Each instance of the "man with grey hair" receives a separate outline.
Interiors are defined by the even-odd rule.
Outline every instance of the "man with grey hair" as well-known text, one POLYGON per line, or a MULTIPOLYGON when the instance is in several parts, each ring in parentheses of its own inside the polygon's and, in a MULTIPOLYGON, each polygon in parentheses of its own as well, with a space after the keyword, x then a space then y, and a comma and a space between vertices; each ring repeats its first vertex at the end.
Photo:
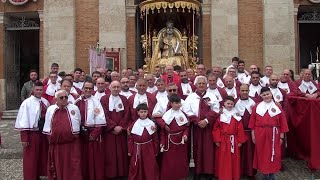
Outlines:
MULTIPOLYGON (((103 146, 105 154, 105 167, 104 165, 105 172, 105 176, 109 179, 117 179, 121 178, 128 176, 128 171, 129 163, 128 165, 127 138, 127 132, 126 130, 128 126, 129 116, 130 114, 128 102, 126 97, 119 94, 121 89, 121 84, 117 81, 112 81, 110 87, 111 93, 101 98, 101 102, 104 108, 105 115, 108 122, 108 126, 104 129, 103 138, 104 144, 103 146)), ((122 78, 122 80, 128 81, 128 78, 122 78)))
POLYGON ((101 77, 96 80, 96 85, 97 89, 94 93, 94 96, 100 100, 101 98, 102 97, 107 94, 111 92, 110 91, 108 87, 107 89, 107 85, 104 78, 101 77))
POLYGON ((81 159, 81 146, 79 138, 81 119, 80 111, 77 106, 68 103, 68 93, 64 90, 60 90, 55 93, 55 97, 56 103, 48 108, 46 113, 44 126, 43 133, 48 135, 49 147, 48 156, 48 168, 49 166, 48 175, 48 179, 82 179, 80 159, 81 159))
POLYGON ((114 81, 119 81, 120 80, 120 76, 118 72, 114 71, 111 73, 111 82, 114 81))
POLYGON ((215 164, 215 145, 212 140, 212 131, 214 123, 219 116, 219 103, 215 95, 207 91, 207 78, 201 75, 196 77, 195 84, 197 88, 195 92, 190 94, 186 99, 184 104, 184 108, 185 112, 189 118, 190 122, 193 123, 193 131, 194 135, 193 144, 193 155, 195 166, 195 174, 198 179, 203 177, 207 179, 212 178, 214 174, 215 164))

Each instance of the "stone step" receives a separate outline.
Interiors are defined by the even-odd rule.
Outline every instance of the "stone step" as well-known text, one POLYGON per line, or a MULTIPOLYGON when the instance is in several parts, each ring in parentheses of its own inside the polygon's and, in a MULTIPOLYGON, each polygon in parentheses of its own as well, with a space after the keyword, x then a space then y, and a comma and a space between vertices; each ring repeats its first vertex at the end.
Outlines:
POLYGON ((2 116, 1 119, 4 120, 16 120, 17 114, 18 114, 18 110, 7 110, 2 112, 2 116))

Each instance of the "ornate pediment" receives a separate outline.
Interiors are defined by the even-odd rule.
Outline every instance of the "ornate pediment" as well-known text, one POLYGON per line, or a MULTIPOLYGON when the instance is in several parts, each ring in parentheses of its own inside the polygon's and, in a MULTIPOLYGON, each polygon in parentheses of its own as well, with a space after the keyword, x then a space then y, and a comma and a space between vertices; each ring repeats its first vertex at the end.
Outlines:
MULTIPOLYGON (((30 0, 8 0, 10 3, 14 5, 22 5, 28 2, 30 0)), ((2 1, 4 4, 7 0, 2 0, 2 1)), ((35 2, 38 0, 33 0, 35 2)))
POLYGON ((320 0, 309 0, 310 2, 315 3, 320 3, 320 0))

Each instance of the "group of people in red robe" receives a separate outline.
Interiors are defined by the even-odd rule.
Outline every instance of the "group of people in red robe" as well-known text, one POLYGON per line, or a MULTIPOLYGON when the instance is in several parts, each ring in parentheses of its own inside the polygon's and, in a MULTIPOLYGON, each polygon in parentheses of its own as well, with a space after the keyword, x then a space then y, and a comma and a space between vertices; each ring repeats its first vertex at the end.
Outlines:
POLYGON ((244 176, 254 179, 258 170, 262 174, 265 180, 275 180, 275 175, 281 168, 281 159, 285 151, 285 133, 289 131, 285 113, 287 96, 301 96, 307 98, 316 98, 320 95, 319 86, 313 79, 310 69, 303 69, 300 80, 294 81, 290 76, 290 71, 286 68, 280 76, 274 75, 271 66, 266 66, 265 76, 260 75, 256 65, 251 65, 250 70, 246 72, 244 61, 234 57, 231 64, 223 75, 221 67, 216 66, 206 72, 204 65, 197 65, 196 73, 191 69, 184 70, 168 65, 163 74, 159 73, 160 67, 155 67, 155 75, 149 74, 145 80, 143 70, 139 69, 137 74, 130 69, 124 69, 121 74, 114 72, 108 77, 104 69, 100 68, 90 76, 82 77, 83 72, 79 67, 69 74, 58 73, 57 63, 53 64, 48 78, 34 82, 31 96, 23 101, 19 110, 15 126, 21 133, 21 141, 23 148, 23 167, 24 179, 33 180, 45 175, 50 179, 104 180, 109 179, 150 180, 154 179, 171 180, 186 179, 189 175, 189 167, 193 167, 194 179, 211 179, 215 176, 221 179, 239 179, 244 176))

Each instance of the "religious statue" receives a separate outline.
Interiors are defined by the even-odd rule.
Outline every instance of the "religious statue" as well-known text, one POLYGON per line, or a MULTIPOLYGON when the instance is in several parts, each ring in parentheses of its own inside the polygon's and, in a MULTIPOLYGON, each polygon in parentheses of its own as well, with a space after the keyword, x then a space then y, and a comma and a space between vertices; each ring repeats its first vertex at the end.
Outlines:
POLYGON ((173 22, 169 21, 166 24, 166 31, 165 31, 160 35, 158 43, 156 44, 152 54, 152 58, 150 63, 150 69, 153 70, 155 66, 178 65, 185 69, 189 68, 190 66, 189 67, 188 53, 186 48, 182 43, 181 39, 175 34, 174 30, 174 26, 173 22))

